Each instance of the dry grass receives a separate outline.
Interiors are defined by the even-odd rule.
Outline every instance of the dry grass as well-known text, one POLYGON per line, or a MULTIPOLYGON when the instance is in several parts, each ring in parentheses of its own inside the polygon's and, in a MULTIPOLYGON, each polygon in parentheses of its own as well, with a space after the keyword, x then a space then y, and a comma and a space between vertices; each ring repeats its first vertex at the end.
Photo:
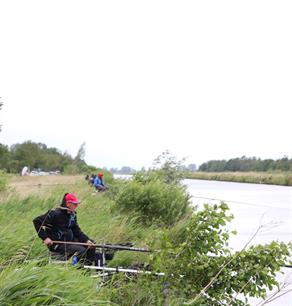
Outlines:
POLYGON ((55 189, 56 187, 61 186, 75 185, 83 180, 83 176, 77 175, 72 176, 66 175, 50 175, 46 176, 28 176, 24 177, 18 176, 11 176, 9 184, 9 188, 4 197, 10 197, 13 193, 14 197, 16 195, 22 198, 31 195, 44 195, 55 189))

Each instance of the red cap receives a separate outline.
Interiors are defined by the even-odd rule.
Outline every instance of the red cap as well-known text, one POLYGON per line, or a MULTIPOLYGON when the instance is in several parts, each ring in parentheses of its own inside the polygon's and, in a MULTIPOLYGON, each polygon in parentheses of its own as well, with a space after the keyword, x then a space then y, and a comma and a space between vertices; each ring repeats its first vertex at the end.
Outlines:
POLYGON ((77 197, 73 194, 68 193, 65 197, 66 203, 68 203, 79 204, 80 202, 80 200, 76 198, 77 197))
POLYGON ((103 175, 103 173, 102 172, 98 172, 98 177, 102 177, 103 175))

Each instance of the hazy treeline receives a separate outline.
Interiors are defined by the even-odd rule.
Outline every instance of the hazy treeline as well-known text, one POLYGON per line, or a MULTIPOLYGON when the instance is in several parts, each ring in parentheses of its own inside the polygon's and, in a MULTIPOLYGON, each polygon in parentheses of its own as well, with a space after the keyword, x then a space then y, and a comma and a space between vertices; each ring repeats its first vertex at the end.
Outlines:
POLYGON ((127 166, 124 166, 119 169, 117 168, 111 168, 108 170, 112 173, 121 174, 132 174, 136 172, 136 170, 132 168, 127 166))
MULTIPOLYGON (((133 174, 138 171, 145 171, 147 170, 143 167, 139 170, 132 168, 128 166, 124 166, 119 169, 120 168, 111 168, 108 170, 112 173, 121 174, 133 174)), ((195 164, 189 164, 188 166, 182 165, 179 166, 180 171, 193 172, 197 170, 197 168, 195 164)))
POLYGON ((75 158, 65 152, 65 153, 60 152, 57 148, 50 148, 42 143, 36 143, 29 141, 27 141, 20 144, 15 144, 10 147, 0 143, 0 169, 4 170, 8 173, 19 173, 24 166, 28 166, 30 170, 41 169, 44 171, 51 171, 58 170, 62 172, 70 173, 74 174, 95 171, 95 167, 87 165, 84 159, 85 152, 84 145, 86 144, 82 144, 75 158))
POLYGON ((269 171, 292 171, 292 160, 285 156, 281 159, 276 160, 268 159, 263 160, 254 157, 250 158, 244 157, 225 160, 212 160, 202 164, 199 168, 199 171, 208 172, 236 172, 234 171, 243 172, 254 171, 258 172, 258 171, 262 172, 269 171))

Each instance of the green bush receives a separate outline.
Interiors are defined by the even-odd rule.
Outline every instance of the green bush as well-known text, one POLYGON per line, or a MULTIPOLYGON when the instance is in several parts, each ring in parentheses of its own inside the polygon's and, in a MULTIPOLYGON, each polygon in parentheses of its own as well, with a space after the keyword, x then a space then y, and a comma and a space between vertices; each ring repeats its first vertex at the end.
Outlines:
POLYGON ((191 219, 186 222, 184 227, 180 226, 179 230, 172 228, 162 237, 160 250, 153 254, 153 264, 156 270, 165 271, 171 293, 170 298, 176 306, 186 302, 190 305, 248 305, 248 297, 266 298, 267 291, 279 286, 279 284, 275 278, 276 274, 289 260, 291 244, 287 245, 281 242, 272 242, 266 245, 259 245, 246 248, 239 252, 232 253, 228 248, 229 232, 224 226, 234 217, 228 214, 228 206, 223 203, 219 205, 205 205, 204 210, 194 213, 191 219), (239 294, 246 299, 244 303, 236 296, 239 294))
POLYGON ((179 185, 167 184, 159 180, 150 181, 144 184, 133 180, 123 185, 119 191, 116 198, 116 203, 121 210, 127 213, 131 212, 137 215, 139 220, 146 224, 150 224, 154 221, 159 224, 166 225, 172 225, 186 215, 190 210, 190 197, 187 193, 184 187, 179 185))
POLYGON ((4 171, 0 170, 0 192, 5 190, 7 188, 8 180, 6 173, 4 171))
POLYGON ((153 305, 169 305, 166 300, 163 294, 165 287, 160 278, 151 276, 143 275, 135 276, 131 275, 131 276, 123 274, 116 274, 112 280, 110 286, 106 286, 102 288, 101 295, 104 299, 108 299, 116 305, 123 306, 138 306, 145 305, 149 306, 153 305))

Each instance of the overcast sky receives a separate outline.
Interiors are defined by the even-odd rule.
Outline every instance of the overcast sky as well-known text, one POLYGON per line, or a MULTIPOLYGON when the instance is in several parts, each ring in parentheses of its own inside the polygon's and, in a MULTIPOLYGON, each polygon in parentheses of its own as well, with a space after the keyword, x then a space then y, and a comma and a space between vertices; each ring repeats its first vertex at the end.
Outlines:
POLYGON ((0 142, 9 145, 29 140, 66 151, 74 157, 82 143, 86 143, 86 162, 94 166, 109 167, 129 166, 135 168, 150 166, 154 158, 167 149, 179 159, 187 157, 186 163, 200 164, 211 159, 228 159, 242 156, 279 159, 286 155, 292 159, 291 131, 292 73, 292 1, 237 1, 233 0, 227 1, 130 1, 18 0, 0 0, 0 95, 4 104, 0 114, 1 131, 0 142))

